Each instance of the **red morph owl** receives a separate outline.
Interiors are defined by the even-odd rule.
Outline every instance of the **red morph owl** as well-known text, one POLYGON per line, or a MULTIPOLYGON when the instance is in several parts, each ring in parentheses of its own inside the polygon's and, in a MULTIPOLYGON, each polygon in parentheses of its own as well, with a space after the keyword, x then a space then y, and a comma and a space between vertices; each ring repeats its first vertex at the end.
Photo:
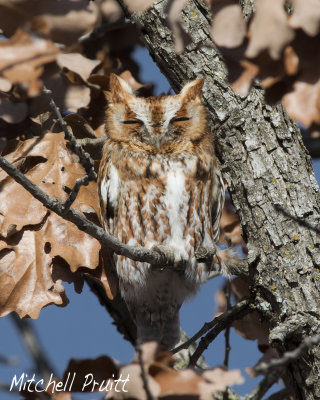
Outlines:
POLYGON ((134 261, 123 256, 116 256, 116 265, 121 293, 137 325, 138 343, 157 339, 163 349, 171 349, 180 339, 179 310, 185 300, 196 293, 201 283, 205 282, 214 264, 196 261, 195 252, 200 248, 214 248, 219 235, 219 223, 225 195, 224 186, 214 152, 213 138, 208 127, 206 112, 201 100, 201 92, 204 80, 198 79, 186 84, 178 95, 143 98, 136 96, 128 84, 113 73, 110 78, 110 90, 107 94, 109 104, 106 113, 106 139, 98 179, 101 223, 107 231, 124 243, 133 246, 143 246, 149 249, 166 250, 171 257, 173 268, 153 268, 147 263, 134 261))

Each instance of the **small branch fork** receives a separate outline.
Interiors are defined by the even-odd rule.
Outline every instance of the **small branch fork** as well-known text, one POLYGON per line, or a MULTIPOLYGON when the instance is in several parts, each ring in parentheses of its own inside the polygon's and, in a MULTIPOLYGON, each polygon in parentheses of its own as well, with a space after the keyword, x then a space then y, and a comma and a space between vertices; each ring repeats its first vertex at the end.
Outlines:
POLYGON ((189 346, 201 337, 208 332, 206 336, 202 338, 197 348, 191 357, 189 365, 194 366, 199 358, 203 352, 217 335, 229 325, 233 321, 237 319, 241 319, 246 314, 254 311, 254 308, 249 299, 245 299, 240 302, 231 308, 215 318, 210 322, 205 323, 201 329, 197 333, 184 343, 172 350, 173 355, 181 350, 189 348, 189 346))

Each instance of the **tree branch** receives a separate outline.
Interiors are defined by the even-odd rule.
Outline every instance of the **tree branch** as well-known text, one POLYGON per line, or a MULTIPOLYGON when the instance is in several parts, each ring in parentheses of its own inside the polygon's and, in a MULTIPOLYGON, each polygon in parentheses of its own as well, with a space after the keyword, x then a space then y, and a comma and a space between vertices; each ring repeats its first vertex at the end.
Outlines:
MULTIPOLYGON (((248 313, 255 311, 248 298, 240 302, 231 308, 215 318, 211 321, 204 324, 202 328, 194 335, 188 340, 179 346, 172 350, 173 355, 183 349, 187 349, 188 347, 202 336, 213 328, 217 334, 216 336, 230 323, 235 320, 241 318, 248 313)), ((202 353, 201 354, 194 356, 198 359, 202 353)), ((190 365, 195 365, 195 363, 191 363, 190 359, 190 365)), ((198 347, 197 349, 194 354, 196 354, 198 347)))
POLYGON ((298 360, 303 354, 305 352, 312 347, 320 343, 320 335, 316 335, 314 336, 305 338, 303 341, 295 350, 284 353, 280 359, 274 359, 267 363, 264 362, 260 364, 253 368, 256 374, 266 374, 275 369, 283 368, 289 364, 298 360))
POLYGON ((12 320, 18 329, 18 331, 30 355, 35 364, 38 374, 46 380, 49 380, 51 374, 56 375, 55 371, 43 349, 40 344, 39 339, 30 321, 26 319, 22 319, 15 313, 11 313, 10 316, 12 320))

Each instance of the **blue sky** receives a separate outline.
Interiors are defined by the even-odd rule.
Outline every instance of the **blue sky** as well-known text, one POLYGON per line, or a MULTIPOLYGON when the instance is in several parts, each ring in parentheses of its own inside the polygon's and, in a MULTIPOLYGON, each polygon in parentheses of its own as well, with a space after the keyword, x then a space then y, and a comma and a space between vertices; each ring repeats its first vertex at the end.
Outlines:
MULTIPOLYGON (((66 308, 50 306, 42 310, 38 319, 32 322, 42 345, 58 374, 61 375, 71 358, 93 358, 106 354, 124 363, 130 362, 134 354, 132 346, 121 337, 112 324, 112 320, 90 290, 86 286, 80 295, 74 292, 72 286, 64 283, 70 303, 66 308)), ((32 376, 33 370, 32 361, 29 356, 10 317, 10 316, 0 319, 0 355, 18 358, 19 363, 11 367, 0 364, 0 382, 10 383, 14 374, 25 372, 32 376)), ((190 335, 194 334, 206 321, 210 321, 216 312, 215 293, 223 284, 223 278, 216 278, 205 284, 195 298, 183 305, 181 312, 181 326, 190 335)), ((243 385, 233 387, 240 396, 246 394, 256 386, 260 379, 252 379, 244 372, 244 368, 253 366, 262 355, 257 349, 256 342, 244 340, 231 330, 231 338, 230 369, 241 368, 245 381, 243 385)), ((141 81, 145 83, 155 83, 156 94, 167 93, 170 87, 166 79, 162 76, 145 49, 138 48, 135 53, 135 57, 141 66, 141 81)), ((211 345, 205 353, 206 361, 212 366, 222 365, 224 356, 224 338, 222 333, 211 345)), ((102 395, 96 394, 75 394, 73 399, 99 399, 102 395)), ((0 399, 18 399, 16 395, 0 392, 0 399)), ((319 181, 320 164, 318 160, 314 163, 317 176, 319 181)), ((279 389, 279 385, 272 390, 279 389)))

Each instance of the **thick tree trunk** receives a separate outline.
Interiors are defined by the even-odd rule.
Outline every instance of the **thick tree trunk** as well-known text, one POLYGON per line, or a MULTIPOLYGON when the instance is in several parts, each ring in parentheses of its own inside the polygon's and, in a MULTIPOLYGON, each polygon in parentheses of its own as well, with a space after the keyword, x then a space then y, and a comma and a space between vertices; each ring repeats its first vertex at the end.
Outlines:
MULTIPOLYGON (((194 41, 182 55, 175 55, 171 31, 166 25, 164 13, 165 0, 156 2, 153 8, 144 13, 131 16, 132 21, 140 26, 144 41, 152 56, 175 90, 179 90, 184 82, 200 76, 206 77, 203 97, 208 109, 213 134, 224 178, 228 184, 234 205, 238 213, 249 252, 248 257, 248 279, 262 317, 271 321, 270 341, 281 353, 296 347, 303 338, 320 332, 320 303, 319 294, 320 236, 289 217, 279 207, 298 219, 302 219, 313 226, 318 226, 320 215, 319 189, 315 179, 310 158, 303 145, 299 131, 294 123, 289 120, 281 106, 271 107, 264 103, 263 94, 260 89, 253 89, 246 100, 236 96, 225 83, 226 71, 221 57, 212 44, 209 34, 210 15, 201 1, 188 1, 183 11, 184 26, 194 41)), ((291 365, 292 387, 297 399, 320 399, 320 346, 314 348, 297 362, 291 365)))

